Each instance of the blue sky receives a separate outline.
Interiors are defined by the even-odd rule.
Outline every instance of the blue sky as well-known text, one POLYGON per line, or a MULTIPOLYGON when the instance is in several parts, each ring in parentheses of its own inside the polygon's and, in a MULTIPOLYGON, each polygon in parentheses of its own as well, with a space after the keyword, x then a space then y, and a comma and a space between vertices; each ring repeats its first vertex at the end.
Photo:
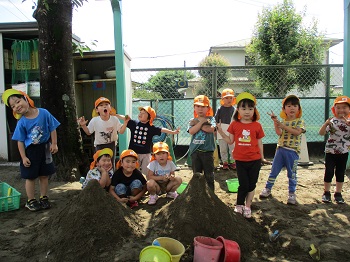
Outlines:
MULTIPOLYGON (((266 7, 281 3, 281 0, 157 0, 122 0, 122 19, 123 41, 126 52, 132 57, 131 68, 166 67, 182 67, 186 60, 186 66, 196 66, 208 53, 210 47, 216 45, 243 39, 250 38, 259 13, 266 7)), ((79 36, 87 44, 93 40, 98 40, 98 45, 94 50, 109 50, 114 49, 113 15, 110 1, 100 1, 89 0, 83 7, 73 13, 73 33, 79 36)), ((315 18, 318 22, 318 29, 326 35, 326 37, 343 39, 344 24, 343 17, 344 13, 343 0, 328 1, 324 0, 294 0, 294 4, 298 12, 302 12, 306 6, 304 22, 306 26, 315 18)), ((8 22, 35 21, 32 17, 32 0, 26 0, 23 4, 21 0, 0 0, 0 22, 8 22)), ((330 49, 330 63, 343 63, 343 43, 330 49)))

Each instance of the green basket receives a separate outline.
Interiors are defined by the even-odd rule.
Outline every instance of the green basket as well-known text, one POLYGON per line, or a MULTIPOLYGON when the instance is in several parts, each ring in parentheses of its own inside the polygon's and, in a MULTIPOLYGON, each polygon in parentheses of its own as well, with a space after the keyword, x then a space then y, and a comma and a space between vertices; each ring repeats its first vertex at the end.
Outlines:
POLYGON ((4 182, 0 183, 0 212, 4 212, 19 209, 21 192, 20 194, 15 188, 14 188, 4 182))

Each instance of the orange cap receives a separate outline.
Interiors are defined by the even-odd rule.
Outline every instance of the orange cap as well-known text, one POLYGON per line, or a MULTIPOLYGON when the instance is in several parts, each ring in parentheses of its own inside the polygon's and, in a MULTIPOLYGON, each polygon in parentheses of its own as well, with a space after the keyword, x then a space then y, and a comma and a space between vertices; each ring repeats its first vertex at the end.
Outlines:
MULTIPOLYGON (((103 102, 107 102, 107 103, 111 104, 110 100, 109 99, 104 97, 102 97, 98 98, 95 102, 95 107, 92 111, 92 117, 95 117, 99 115, 96 111, 96 109, 99 105, 99 104, 103 102)), ((111 105, 110 115, 116 115, 116 110, 111 105)))
POLYGON ((105 155, 111 155, 109 156, 113 157, 113 151, 109 148, 106 148, 96 151, 94 155, 93 156, 94 161, 90 164, 90 170, 96 167, 97 159, 102 156, 105 155))
MULTIPOLYGON (((24 96, 28 103, 30 107, 35 108, 34 101, 25 93, 21 91, 14 89, 8 89, 3 93, 2 98, 3 102, 8 106, 8 101, 9 97, 13 96, 14 95, 19 95, 24 96)), ((20 119, 22 115, 14 112, 13 110, 13 114, 16 119, 20 119)))
MULTIPOLYGON (((137 153, 132 150, 128 149, 129 150, 125 150, 121 153, 120 158, 116 165, 116 169, 119 169, 121 167, 121 163, 124 158, 130 156, 135 157, 138 161, 138 157, 137 153)), ((137 162, 136 167, 137 168, 139 167, 139 163, 137 162)))
POLYGON ((295 97, 293 98, 295 98, 299 100, 299 113, 295 116, 298 118, 300 118, 302 115, 302 109, 300 103, 300 99, 295 95, 289 95, 283 99, 282 102, 282 111, 280 112, 280 116, 282 119, 286 119, 287 117, 287 116, 283 110, 284 106, 285 103, 287 99, 295 97))
POLYGON ((349 104, 350 107, 350 98, 346 96, 340 96, 338 97, 334 100, 334 101, 333 105, 331 109, 334 116, 337 117, 335 113, 335 108, 334 108, 336 104, 346 103, 349 104))
POLYGON ((97 108, 99 104, 103 102, 107 102, 107 103, 111 104, 110 100, 109 99, 104 97, 102 97, 98 98, 95 102, 95 108, 97 108))
POLYGON ((236 98, 234 96, 234 92, 233 90, 228 88, 229 89, 224 89, 221 94, 221 98, 220 103, 222 106, 224 103, 223 98, 231 96, 232 97, 233 97, 231 105, 234 105, 236 102, 236 98))
POLYGON ((163 142, 158 142, 153 145, 153 154, 150 161, 152 162, 152 161, 156 160, 155 158, 155 154, 157 154, 159 152, 164 152, 168 153, 168 155, 167 159, 171 161, 172 159, 171 155, 169 153, 169 147, 167 143, 163 142))
POLYGON ((152 107, 148 106, 143 106, 145 107, 141 107, 137 108, 141 111, 141 110, 145 110, 149 115, 150 116, 150 120, 149 121, 150 125, 153 125, 153 120, 154 120, 156 116, 156 112, 155 111, 152 107))
MULTIPOLYGON (((205 106, 203 107, 208 107, 209 109, 206 114, 206 116, 213 116, 213 111, 211 107, 210 106, 210 101, 208 97, 204 95, 199 95, 194 98, 194 105, 205 106)), ((198 116, 196 112, 194 110, 194 117, 197 118, 198 116)))

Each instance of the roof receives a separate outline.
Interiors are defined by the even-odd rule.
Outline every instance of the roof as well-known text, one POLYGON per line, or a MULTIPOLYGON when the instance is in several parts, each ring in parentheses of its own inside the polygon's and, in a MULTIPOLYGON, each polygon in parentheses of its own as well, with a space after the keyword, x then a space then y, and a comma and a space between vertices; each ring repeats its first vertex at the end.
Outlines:
MULTIPOLYGON (((210 47, 209 54, 213 53, 217 51, 232 50, 245 50, 246 46, 250 43, 251 39, 252 38, 247 38, 249 39, 243 39, 230 42, 210 47)), ((332 38, 325 38, 323 43, 330 44, 330 47, 332 47, 344 41, 342 40, 344 39, 332 38)))
MULTIPOLYGON (((16 36, 29 36, 33 37, 34 36, 38 36, 39 33, 37 20, 33 22, 18 22, 4 23, 0 23, 0 33, 3 33, 5 37, 16 36)), ((72 37, 73 41, 80 42, 80 38, 72 33, 72 37)))

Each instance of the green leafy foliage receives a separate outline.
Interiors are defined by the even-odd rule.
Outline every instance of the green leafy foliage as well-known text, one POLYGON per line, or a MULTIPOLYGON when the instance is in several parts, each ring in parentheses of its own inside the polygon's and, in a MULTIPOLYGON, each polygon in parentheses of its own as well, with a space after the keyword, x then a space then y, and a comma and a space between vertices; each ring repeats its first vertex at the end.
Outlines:
POLYGON ((199 73, 202 78, 203 87, 197 91, 197 95, 205 95, 209 97, 213 97, 212 93, 214 89, 213 76, 215 74, 217 75, 216 88, 216 90, 220 89, 224 84, 228 82, 229 78, 229 70, 226 68, 222 68, 224 67, 231 66, 227 59, 222 56, 218 54, 212 54, 207 56, 200 62, 198 66, 204 68, 199 69, 199 73), (207 70, 205 67, 212 67, 207 70), (213 70, 212 66, 213 67, 216 67, 216 70, 213 70))
MULTIPOLYGON (((246 50, 249 56, 250 63, 254 65, 321 65, 324 57, 324 52, 327 47, 323 43, 323 36, 317 32, 317 22, 313 21, 312 25, 308 28, 302 25, 303 15, 296 12, 292 0, 284 0, 284 2, 271 8, 265 8, 258 17, 258 21, 255 27, 252 39, 246 50)), ((318 81, 322 80, 323 75, 320 67, 311 66, 297 67, 293 69, 281 66, 271 69, 261 68, 253 70, 256 81, 256 85, 261 91, 266 92, 271 96, 283 96, 289 91, 295 88, 299 91, 304 92, 310 91, 318 81)))
MULTIPOLYGON (((72 41, 73 53, 75 53, 79 52, 81 57, 83 57, 83 52, 89 52, 94 50, 88 45, 84 43, 86 42, 81 42, 77 43, 73 42, 72 41)), ((92 46, 97 46, 97 40, 92 40, 90 44, 92 46)))
POLYGON ((148 82, 143 85, 143 88, 150 91, 159 93, 163 99, 172 98, 172 99, 177 98, 181 98, 184 96, 178 92, 177 86, 177 82, 186 80, 187 79, 191 79, 195 77, 193 73, 182 70, 176 71, 161 71, 156 74, 148 79, 148 82))

